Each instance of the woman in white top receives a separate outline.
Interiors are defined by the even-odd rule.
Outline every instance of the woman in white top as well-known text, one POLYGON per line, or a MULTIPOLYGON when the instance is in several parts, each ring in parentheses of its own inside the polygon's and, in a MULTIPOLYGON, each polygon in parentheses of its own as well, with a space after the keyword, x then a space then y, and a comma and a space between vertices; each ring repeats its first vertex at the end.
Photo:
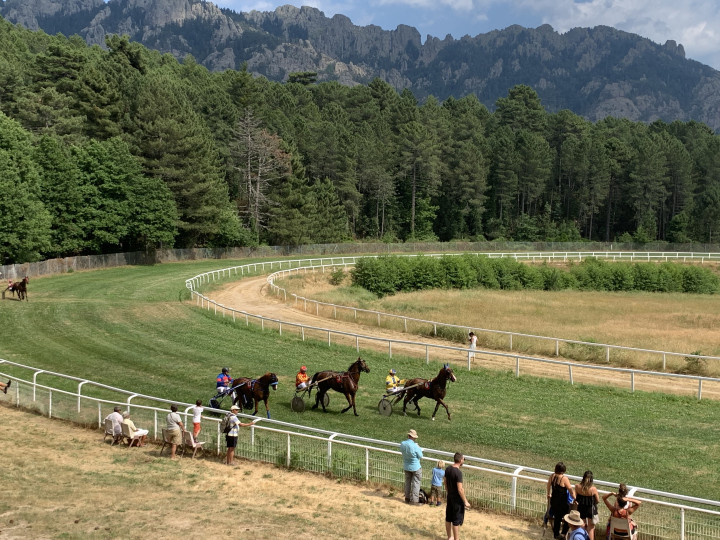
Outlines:
MULTIPOLYGON (((476 350, 477 342, 477 337, 472 330, 469 334, 469 346, 472 351, 476 350)), ((472 352, 468 354, 470 359, 474 359, 476 353, 472 352)))

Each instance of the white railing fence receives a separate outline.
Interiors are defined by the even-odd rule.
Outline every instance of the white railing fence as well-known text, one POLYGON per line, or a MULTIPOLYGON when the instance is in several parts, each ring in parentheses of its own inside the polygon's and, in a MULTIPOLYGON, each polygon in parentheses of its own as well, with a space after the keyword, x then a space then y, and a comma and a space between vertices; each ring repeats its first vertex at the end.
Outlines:
MULTIPOLYGON (((255 418, 248 434, 242 433, 236 449, 236 455, 249 459, 388 486, 401 490, 403 483, 402 460, 396 443, 332 432, 264 418, 255 418)), ((132 392, 91 381, 0 359, 0 376, 11 379, 13 383, 7 395, 0 394, 0 401, 5 406, 11 405, 37 411, 52 418, 60 418, 102 429, 105 416, 118 404, 128 410, 137 426, 150 429, 151 438, 158 440, 169 409, 156 405, 176 402, 186 423, 191 421, 191 405, 132 392), (67 388, 59 388, 38 382, 38 378, 58 379, 67 388), (109 399, 89 395, 91 389, 114 395, 109 399)), ((545 485, 550 471, 474 457, 466 456, 464 483, 468 497, 475 508, 486 508, 540 521, 546 508, 545 485)), ((643 509, 634 515, 639 527, 641 538, 706 540, 720 537, 720 502, 633 486, 630 493, 644 502, 643 509)), ((199 438, 220 455, 222 447, 219 425, 221 410, 206 409, 199 438)), ((453 452, 424 448, 423 479, 427 485, 431 469, 439 458, 451 463, 453 452)), ((618 484, 596 481, 600 492, 614 490, 618 484)), ((601 520, 598 530, 605 526, 601 520)))
MULTIPOLYGON (((263 328, 276 328, 281 335, 284 328, 294 328, 305 341, 306 332, 326 338, 328 345, 342 338, 345 344, 353 343, 358 353, 362 342, 384 343, 390 357, 393 353, 393 346, 402 347, 405 354, 424 356, 426 363, 430 362, 431 352, 439 356, 455 351, 465 356, 468 370, 472 367, 473 357, 481 355, 504 360, 513 367, 516 376, 520 377, 522 361, 555 365, 567 374, 569 382, 573 384, 578 372, 589 370, 617 375, 621 380, 626 379, 631 391, 635 391, 638 378, 652 378, 664 381, 671 379, 682 379, 696 381, 696 399, 702 399, 704 384, 720 389, 720 378, 642 370, 565 361, 518 354, 443 345, 420 341, 392 339, 301 324, 267 317, 220 304, 197 290, 204 284, 218 283, 224 279, 254 275, 268 271, 273 272, 268 278, 269 285, 276 295, 281 296, 283 300, 303 304, 303 309, 314 306, 316 315, 320 313, 320 306, 333 310, 333 314, 336 318, 339 310, 348 310, 356 321, 358 313, 371 314, 377 318, 377 325, 381 326, 383 318, 403 320, 406 329, 408 321, 431 324, 435 335, 438 328, 443 327, 456 331, 461 328, 464 333, 472 329, 477 333, 483 330, 467 327, 417 319, 375 311, 321 302, 292 294, 274 284, 274 280, 280 275, 286 275, 291 272, 310 272, 354 265, 360 257, 346 256, 312 259, 282 260, 236 266, 203 273, 186 280, 186 286, 199 307, 208 310, 212 309, 216 315, 231 317, 234 323, 239 318, 249 325, 251 321, 263 328)), ((575 344, 605 348, 608 362, 610 349, 661 354, 664 366, 666 356, 691 357, 719 361, 719 357, 695 355, 664 351, 658 351, 553 338, 493 330, 486 331, 508 335, 511 349, 513 338, 535 338, 555 341, 555 351, 559 354, 559 343, 575 344)), ((553 257, 565 260, 599 257, 602 253, 594 252, 561 253, 552 254, 526 253, 505 254, 501 253, 480 254, 494 257, 511 256, 519 259, 539 260, 553 257)), ((692 260, 699 262, 720 260, 720 254, 669 254, 662 253, 648 260, 692 260)), ((650 257, 639 257, 637 253, 626 253, 625 258, 645 261, 650 257)), ((607 258, 619 258, 622 254, 614 252, 604 252, 607 258)), ((446 254, 425 256, 442 256, 446 254)))

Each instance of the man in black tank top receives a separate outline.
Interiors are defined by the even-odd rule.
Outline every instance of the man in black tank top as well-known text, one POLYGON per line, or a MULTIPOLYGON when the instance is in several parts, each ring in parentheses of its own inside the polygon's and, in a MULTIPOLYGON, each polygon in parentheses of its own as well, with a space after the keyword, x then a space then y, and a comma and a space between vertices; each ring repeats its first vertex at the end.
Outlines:
POLYGON ((446 469, 444 481, 447 494, 447 502, 445 520, 447 535, 449 540, 459 540, 459 527, 463 524, 465 509, 470 508, 470 504, 466 498, 463 486, 463 475, 460 469, 464 462, 464 456, 460 453, 455 453, 453 465, 447 467, 446 469))

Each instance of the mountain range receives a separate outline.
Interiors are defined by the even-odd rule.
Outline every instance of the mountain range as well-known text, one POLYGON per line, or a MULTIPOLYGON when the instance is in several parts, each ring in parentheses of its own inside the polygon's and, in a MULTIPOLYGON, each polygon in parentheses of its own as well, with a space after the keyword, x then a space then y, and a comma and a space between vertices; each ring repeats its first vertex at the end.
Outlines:
POLYGON ((524 84, 534 88, 549 113, 566 108, 593 121, 612 116, 643 122, 697 120, 720 132, 720 71, 686 58, 682 45, 669 41, 661 45, 642 37, 605 26, 575 28, 561 35, 547 24, 533 29, 517 25, 472 37, 426 37, 425 41, 414 27, 402 25, 391 31, 375 26, 356 26, 343 14, 329 18, 316 8, 285 5, 271 12, 238 13, 201 0, 59 0, 0 0, 0 16, 33 30, 82 36, 89 44, 103 45, 108 34, 124 34, 148 47, 181 59, 189 55, 211 70, 246 69, 252 74, 282 81, 295 72, 316 72, 318 81, 336 81, 345 85, 367 84, 376 77, 384 80, 398 90, 409 88, 420 101, 432 95, 442 100, 474 93, 489 109, 515 85, 524 84))

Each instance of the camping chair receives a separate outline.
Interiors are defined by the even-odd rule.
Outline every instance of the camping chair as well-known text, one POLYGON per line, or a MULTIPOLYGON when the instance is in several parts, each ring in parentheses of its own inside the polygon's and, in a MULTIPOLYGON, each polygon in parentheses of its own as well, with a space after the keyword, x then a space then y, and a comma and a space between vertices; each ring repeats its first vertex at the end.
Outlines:
POLYGON ((172 446, 172 442, 169 438, 169 431, 163 427, 162 432, 163 444, 161 449, 160 451, 160 455, 162 455, 162 453, 166 445, 170 447, 172 446))
POLYGON ((182 452, 183 456, 186 448, 193 450, 192 458, 194 459, 196 453, 198 449, 203 450, 204 441, 202 442, 195 441, 192 432, 189 430, 185 430, 183 437, 183 448, 182 452))
POLYGON ((128 443, 128 448, 132 447, 134 443, 138 444, 135 446, 139 446, 141 438, 140 431, 133 435, 128 425, 124 423, 121 424, 122 433, 122 437, 127 439, 129 444, 128 443))
POLYGON ((112 420, 108 419, 105 419, 104 424, 104 430, 105 428, 103 443, 108 436, 112 437, 111 446, 118 443, 122 440, 122 435, 117 435, 115 434, 112 420))
POLYGON ((610 526, 608 540, 636 540, 638 534, 630 535, 631 527, 629 518, 615 517, 610 517, 610 526))

